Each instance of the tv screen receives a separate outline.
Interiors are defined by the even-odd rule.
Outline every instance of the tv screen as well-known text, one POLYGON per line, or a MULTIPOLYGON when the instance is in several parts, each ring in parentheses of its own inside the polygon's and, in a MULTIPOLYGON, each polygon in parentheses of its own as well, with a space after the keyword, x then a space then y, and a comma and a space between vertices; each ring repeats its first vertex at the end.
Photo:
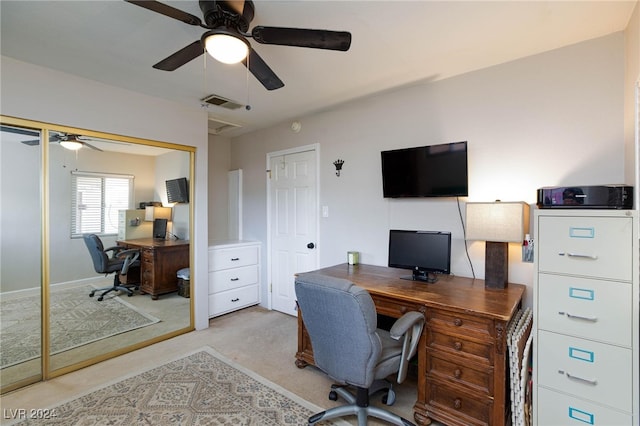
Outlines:
POLYGON ((450 274, 451 248, 451 233, 447 232, 431 231, 399 230, 390 230, 389 239, 388 266, 405 269, 411 269, 414 273, 408 279, 431 282, 435 282, 437 274, 450 274))
POLYGON ((183 177, 166 181, 166 188, 168 200, 169 203, 188 203, 189 199, 188 194, 188 188, 187 179, 183 177))
POLYGON ((383 197, 388 198, 413 197, 443 197, 468 196, 467 149, 467 141, 385 151, 381 151, 383 188, 383 197))

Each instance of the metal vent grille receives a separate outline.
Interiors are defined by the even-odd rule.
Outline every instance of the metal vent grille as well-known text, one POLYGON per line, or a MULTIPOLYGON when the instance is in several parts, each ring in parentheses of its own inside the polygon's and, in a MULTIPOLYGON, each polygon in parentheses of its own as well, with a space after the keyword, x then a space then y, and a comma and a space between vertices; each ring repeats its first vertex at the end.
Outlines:
POLYGON ((234 110, 239 108, 243 106, 243 105, 235 101, 230 100, 225 98, 218 95, 212 94, 201 99, 201 101, 211 105, 219 106, 228 109, 234 110))

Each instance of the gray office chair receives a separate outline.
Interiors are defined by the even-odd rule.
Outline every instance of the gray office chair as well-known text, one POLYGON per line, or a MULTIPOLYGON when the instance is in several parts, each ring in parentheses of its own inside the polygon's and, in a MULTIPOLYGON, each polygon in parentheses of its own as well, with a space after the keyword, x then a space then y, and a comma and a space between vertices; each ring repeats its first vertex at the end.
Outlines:
POLYGON ((388 392, 383 401, 390 406, 395 400, 395 394, 387 377, 397 372, 397 382, 401 383, 405 379, 409 361, 415 354, 424 323, 424 315, 419 312, 408 312, 396 321, 389 332, 377 328, 377 313, 372 299, 367 291, 347 280, 311 273, 301 274, 296 278, 295 289, 300 312, 311 340, 315 365, 340 384, 333 386, 328 398, 336 400, 338 394, 349 403, 318 413, 309 418, 310 425, 324 420, 351 415, 357 416, 359 426, 365 426, 369 415, 400 426, 413 425, 409 421, 382 408, 369 406, 369 396, 384 388, 388 392), (351 394, 344 385, 356 386, 356 395, 351 394))
POLYGON ((102 301, 105 295, 113 291, 124 291, 129 297, 133 295, 133 289, 139 289, 139 283, 127 284, 120 283, 120 275, 127 275, 130 268, 140 265, 139 258, 140 252, 136 249, 125 250, 125 248, 116 246, 105 249, 101 240, 96 234, 85 234, 83 238, 91 256, 95 271, 100 274, 106 274, 115 273, 113 286, 91 290, 89 297, 93 297, 96 292, 102 291, 97 300, 102 301))

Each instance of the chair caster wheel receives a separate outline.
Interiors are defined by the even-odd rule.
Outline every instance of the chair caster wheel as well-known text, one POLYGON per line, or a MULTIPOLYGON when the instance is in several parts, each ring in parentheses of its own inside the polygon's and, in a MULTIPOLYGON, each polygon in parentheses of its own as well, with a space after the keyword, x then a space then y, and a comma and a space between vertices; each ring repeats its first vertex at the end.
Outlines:
POLYGON ((389 390, 389 392, 382 397, 382 402, 386 405, 390 406, 394 404, 396 398, 395 391, 391 390, 389 390))
POLYGON ((94 294, 96 293, 92 292, 89 294, 89 297, 94 297, 94 294))
POLYGON ((337 392, 333 391, 330 391, 329 396, 328 395, 329 400, 336 401, 338 400, 338 396, 337 392))
POLYGON ((128 297, 132 297, 133 295, 133 293, 128 293, 127 295, 128 297))
POLYGON ((103 301, 103 296, 100 296, 100 298, 99 296, 97 300, 99 301, 103 301))

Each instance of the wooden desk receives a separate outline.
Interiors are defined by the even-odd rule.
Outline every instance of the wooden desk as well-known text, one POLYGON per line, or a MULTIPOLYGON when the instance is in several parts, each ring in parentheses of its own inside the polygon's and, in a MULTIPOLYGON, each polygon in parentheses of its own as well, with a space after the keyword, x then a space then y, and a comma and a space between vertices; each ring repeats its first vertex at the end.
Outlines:
POLYGON ((141 293, 149 293, 153 300, 157 300, 160 294, 172 292, 178 290, 178 280, 176 275, 178 270, 189 266, 189 241, 181 240, 161 240, 150 238, 144 238, 142 239, 137 239, 117 241, 117 245, 126 247, 128 249, 140 249, 141 253, 140 260, 140 289, 141 293))
MULTIPOLYGON (((424 312, 426 321, 418 352, 418 385, 417 400, 414 406, 414 418, 419 425, 428 425, 433 419, 448 425, 504 425, 510 423, 510 396, 508 372, 507 325, 519 307, 525 290, 525 285, 511 284, 505 289, 485 289, 483 280, 451 276, 440 276, 437 282, 432 284, 400 279, 412 273, 406 270, 368 265, 351 265, 343 264, 314 271, 321 274, 349 280, 370 292, 378 313, 397 318, 409 310, 424 312)), ((296 365, 301 368, 314 362, 310 339, 304 327, 302 316, 298 314, 298 347, 296 365)))

